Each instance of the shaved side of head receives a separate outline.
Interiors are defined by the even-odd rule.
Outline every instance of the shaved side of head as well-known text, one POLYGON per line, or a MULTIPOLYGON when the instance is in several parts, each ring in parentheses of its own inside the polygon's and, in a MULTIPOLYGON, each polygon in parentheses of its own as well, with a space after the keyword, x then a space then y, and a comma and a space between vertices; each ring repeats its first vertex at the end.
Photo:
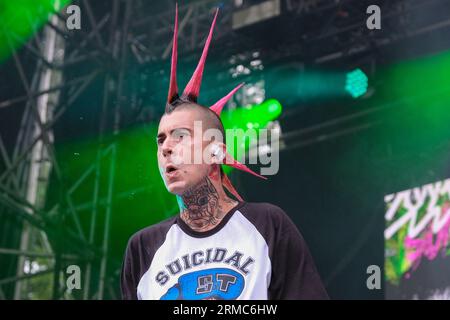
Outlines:
POLYGON ((165 114, 170 114, 179 110, 191 110, 194 112, 198 112, 199 116, 198 121, 202 121, 203 130, 211 129, 215 129, 219 130, 222 136, 222 141, 220 142, 226 143, 225 136, 225 131, 222 123, 218 115, 207 107, 195 103, 189 102, 185 102, 178 105, 174 108, 168 110, 165 114))

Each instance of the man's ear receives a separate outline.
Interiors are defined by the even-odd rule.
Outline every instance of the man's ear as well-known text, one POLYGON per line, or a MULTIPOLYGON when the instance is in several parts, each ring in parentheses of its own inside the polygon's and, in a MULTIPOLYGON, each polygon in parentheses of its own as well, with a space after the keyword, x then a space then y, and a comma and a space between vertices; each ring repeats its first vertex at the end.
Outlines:
POLYGON ((211 157, 211 162, 215 164, 222 164, 226 154, 226 146, 224 143, 220 142, 215 142, 211 143, 211 153, 212 159, 211 157))

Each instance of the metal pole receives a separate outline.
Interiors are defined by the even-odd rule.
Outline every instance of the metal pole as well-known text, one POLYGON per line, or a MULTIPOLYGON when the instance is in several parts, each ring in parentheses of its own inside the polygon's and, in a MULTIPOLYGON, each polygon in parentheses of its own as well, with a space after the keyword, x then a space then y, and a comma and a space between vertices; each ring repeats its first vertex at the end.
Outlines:
POLYGON ((116 146, 114 143, 111 153, 111 162, 109 174, 108 203, 106 209, 106 214, 105 221, 103 242, 102 251, 103 256, 102 257, 100 269, 100 279, 98 297, 100 301, 103 297, 104 289, 106 278, 106 269, 109 244, 109 239, 110 225, 112 209, 113 198, 114 182, 115 173, 116 151, 116 146))
MULTIPOLYGON (((94 244, 95 230, 98 211, 98 201, 99 197, 100 177, 101 163, 102 153, 103 133, 106 119, 108 103, 109 102, 108 97, 109 94, 108 85, 110 78, 108 74, 105 78, 103 92, 103 96, 102 111, 100 119, 99 138, 99 147, 96 158, 95 175, 93 202, 91 218, 89 236, 89 242, 92 246, 94 244)), ((92 261, 88 261, 86 268, 86 271, 84 288, 84 298, 85 300, 89 299, 90 283, 91 279, 92 265, 92 261)))

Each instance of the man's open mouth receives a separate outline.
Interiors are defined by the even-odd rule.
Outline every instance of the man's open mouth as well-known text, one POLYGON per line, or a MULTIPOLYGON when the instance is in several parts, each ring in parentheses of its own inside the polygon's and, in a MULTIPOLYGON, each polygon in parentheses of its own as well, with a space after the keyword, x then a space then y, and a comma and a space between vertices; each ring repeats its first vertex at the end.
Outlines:
POLYGON ((170 165, 166 166, 166 168, 165 172, 168 174, 174 173, 174 172, 178 170, 178 168, 173 165, 170 165))

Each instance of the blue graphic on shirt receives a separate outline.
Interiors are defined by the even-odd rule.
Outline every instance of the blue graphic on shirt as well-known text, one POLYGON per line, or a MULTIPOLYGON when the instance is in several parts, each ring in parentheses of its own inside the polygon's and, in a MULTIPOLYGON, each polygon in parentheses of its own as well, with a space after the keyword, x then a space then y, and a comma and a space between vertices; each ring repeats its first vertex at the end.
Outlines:
POLYGON ((179 277, 178 282, 170 288, 168 290, 160 299, 163 300, 234 300, 242 293, 245 283, 244 277, 239 273, 233 270, 226 268, 212 268, 214 269, 209 269, 197 271, 185 274, 179 277))

